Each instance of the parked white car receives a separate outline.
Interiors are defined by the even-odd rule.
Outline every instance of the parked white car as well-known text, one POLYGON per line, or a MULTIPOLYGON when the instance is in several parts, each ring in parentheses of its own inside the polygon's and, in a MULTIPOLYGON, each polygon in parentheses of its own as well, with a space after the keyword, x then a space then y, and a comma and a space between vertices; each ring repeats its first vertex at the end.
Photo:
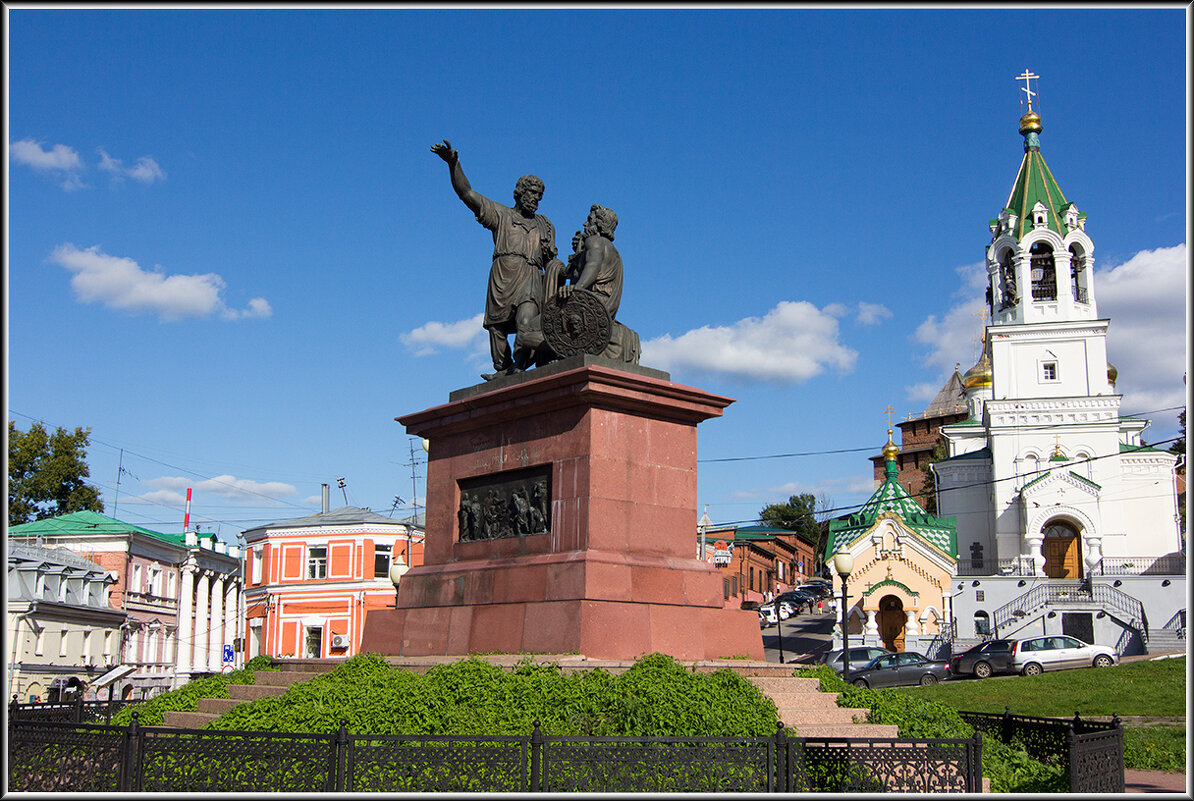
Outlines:
POLYGON ((1108 667, 1118 664, 1120 658, 1113 648, 1101 645, 1091 645, 1067 635, 1048 635, 1014 640, 1011 664, 1012 671, 1028 675, 1037 675, 1047 670, 1092 667, 1108 667))
POLYGON ((766 605, 758 608, 758 612, 760 623, 760 627, 763 628, 779 624, 779 618, 776 609, 774 605, 766 605))

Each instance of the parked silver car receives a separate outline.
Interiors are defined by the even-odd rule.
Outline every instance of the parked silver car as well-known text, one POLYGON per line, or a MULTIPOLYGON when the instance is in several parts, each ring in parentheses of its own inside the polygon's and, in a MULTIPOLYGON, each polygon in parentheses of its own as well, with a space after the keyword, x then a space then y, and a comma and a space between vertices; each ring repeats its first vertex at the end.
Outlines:
POLYGON ((1028 675, 1037 675, 1046 670, 1089 667, 1109 667, 1118 663, 1119 658, 1114 649, 1107 646, 1088 644, 1068 635, 1050 635, 1016 640, 1013 645, 1011 670, 1028 675))

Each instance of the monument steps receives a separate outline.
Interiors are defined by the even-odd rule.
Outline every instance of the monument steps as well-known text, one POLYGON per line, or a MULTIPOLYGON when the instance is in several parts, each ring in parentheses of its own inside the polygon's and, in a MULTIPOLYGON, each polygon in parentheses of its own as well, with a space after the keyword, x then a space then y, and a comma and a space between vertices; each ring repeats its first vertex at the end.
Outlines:
POLYGON ((788 666, 786 677, 776 676, 750 677, 751 682, 776 703, 778 715, 791 736, 818 737, 898 737, 898 727, 894 725, 867 723, 869 710, 839 707, 835 704, 839 695, 820 691, 818 679, 792 677, 788 666))

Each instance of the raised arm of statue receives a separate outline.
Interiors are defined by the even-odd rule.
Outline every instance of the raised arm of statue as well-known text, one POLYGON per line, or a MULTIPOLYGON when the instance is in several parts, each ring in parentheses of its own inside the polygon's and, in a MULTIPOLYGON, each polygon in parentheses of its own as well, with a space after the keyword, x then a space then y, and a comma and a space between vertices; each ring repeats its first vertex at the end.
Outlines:
POLYGON ((449 142, 445 139, 442 144, 438 143, 431 146, 431 151, 440 157, 449 167, 451 183, 455 192, 470 210, 475 214, 479 213, 483 197, 472 189, 459 163, 458 151, 452 148, 449 142))

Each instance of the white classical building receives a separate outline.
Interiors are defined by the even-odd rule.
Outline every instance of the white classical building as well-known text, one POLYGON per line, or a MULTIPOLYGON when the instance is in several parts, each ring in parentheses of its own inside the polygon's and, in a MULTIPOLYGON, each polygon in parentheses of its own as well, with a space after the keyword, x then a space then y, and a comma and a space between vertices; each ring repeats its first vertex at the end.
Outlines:
POLYGON ((237 642, 243 613, 240 548, 226 545, 210 533, 167 534, 142 528, 88 510, 10 527, 8 542, 65 548, 102 567, 111 579, 111 606, 128 614, 116 654, 118 664, 134 666, 135 670, 120 682, 119 691, 124 697, 150 695, 183 685, 193 676, 238 667, 244 662, 237 642))
MULTIPOLYGON (((1098 315, 1093 268, 1095 247, 1083 212, 1065 198, 1040 153, 1041 118, 1030 108, 1020 121, 1025 153, 1006 205, 990 225, 992 236, 986 257, 991 324, 986 328, 983 355, 963 379, 970 418, 940 428, 949 446, 949 458, 935 463, 939 515, 956 517, 960 576, 1015 576, 1014 584, 999 591, 991 580, 956 581, 958 600, 980 621, 989 617, 1001 637, 1055 624, 1080 637, 1093 638, 1109 616, 1147 642, 1150 617, 1154 629, 1184 607, 1185 566, 1173 453, 1141 444, 1149 421, 1121 415, 1116 369, 1107 361, 1106 338, 1110 321, 1098 315), (1048 581, 1080 583, 1081 603, 1068 583, 1037 590, 1048 581), (1092 589, 1092 579, 1115 576, 1092 589), (1180 576, 1181 599, 1174 593, 1180 576)), ((1102 636, 1120 638, 1113 626, 1102 636)), ((958 619, 963 634, 972 621, 958 619)))

